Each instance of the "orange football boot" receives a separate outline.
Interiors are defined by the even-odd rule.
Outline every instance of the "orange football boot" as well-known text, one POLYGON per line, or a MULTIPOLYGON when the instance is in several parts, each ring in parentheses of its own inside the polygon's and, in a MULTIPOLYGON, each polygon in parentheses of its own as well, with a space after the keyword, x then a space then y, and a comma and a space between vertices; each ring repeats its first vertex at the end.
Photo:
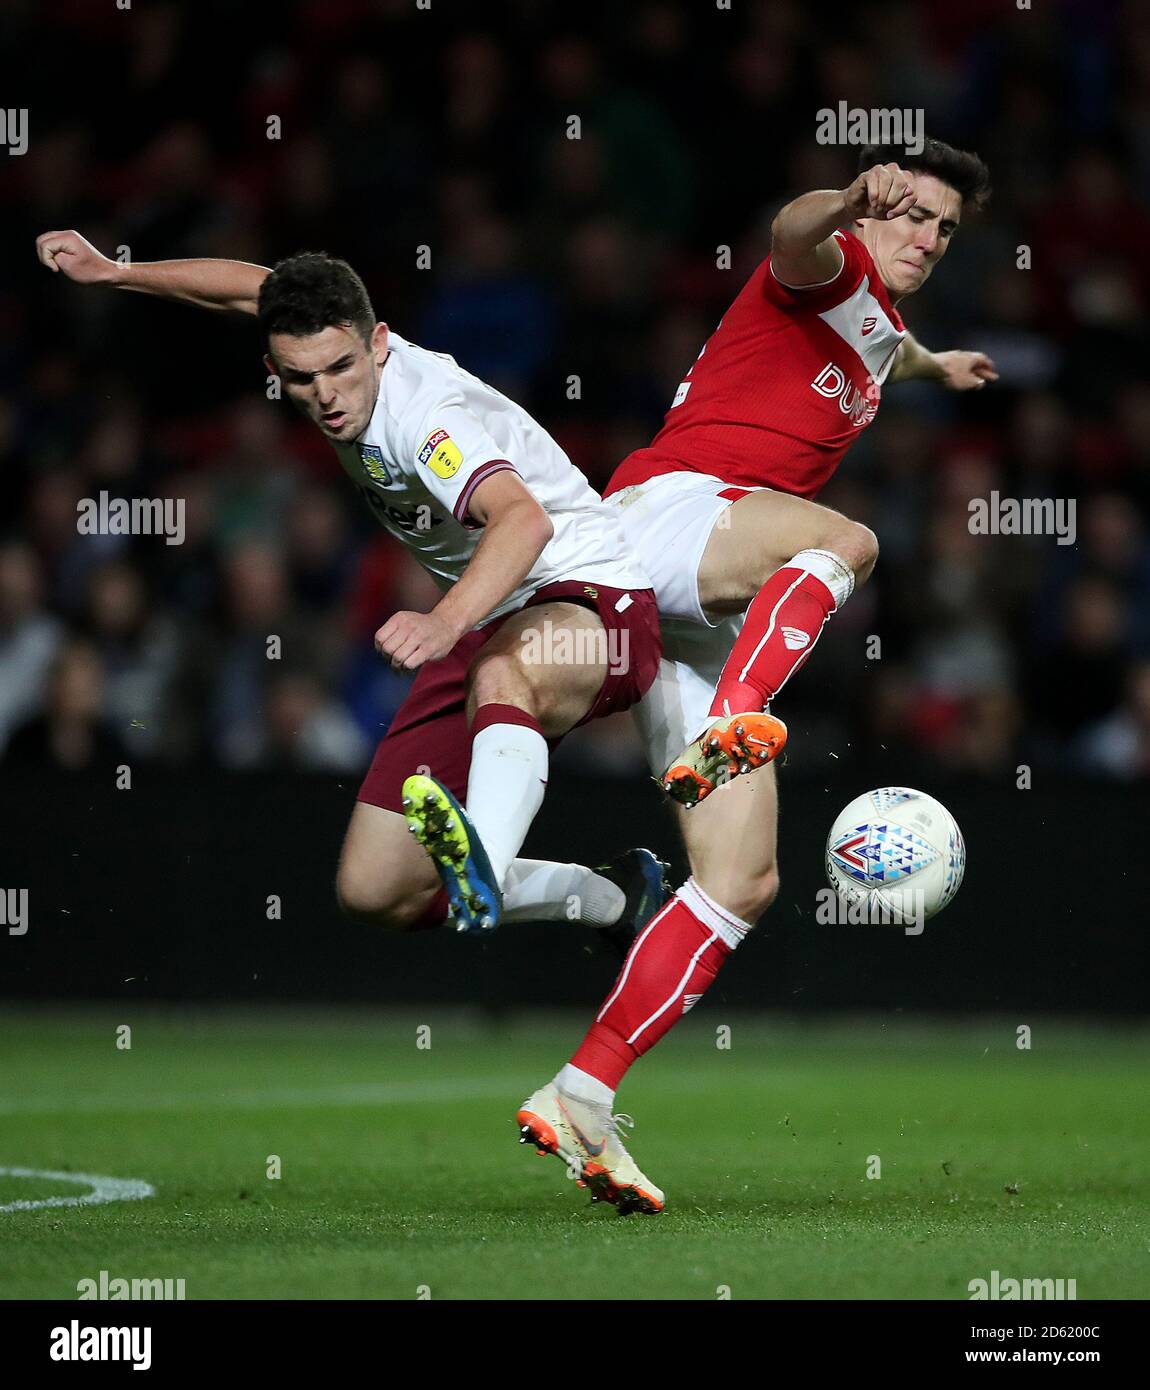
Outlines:
POLYGON ((770 762, 782 751, 787 739, 787 728, 781 720, 767 712, 746 712, 716 719, 665 771, 661 780, 662 788, 673 800, 689 808, 706 798, 716 787, 741 774, 745 774, 770 762))

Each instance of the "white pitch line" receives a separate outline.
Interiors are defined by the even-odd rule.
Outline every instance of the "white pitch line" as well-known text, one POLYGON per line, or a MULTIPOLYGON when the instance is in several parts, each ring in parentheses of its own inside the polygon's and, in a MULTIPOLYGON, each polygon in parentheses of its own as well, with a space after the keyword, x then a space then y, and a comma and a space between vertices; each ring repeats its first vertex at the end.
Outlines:
POLYGON ((89 1185, 92 1190, 79 1196, 61 1196, 32 1200, 19 1200, 0 1206, 0 1213, 32 1210, 40 1208, 97 1205, 118 1201, 141 1200, 155 1195, 154 1186, 141 1180, 115 1178, 102 1175, 86 1174, 16 1167, 0 1167, 0 1176, 40 1179, 89 1185))
POLYGON ((472 1080, 412 1081, 389 1083, 362 1083, 310 1088, 287 1088, 258 1091, 146 1096, 77 1096, 67 1099, 24 1098, 0 1095, 0 1115, 67 1114, 78 1112, 136 1112, 217 1109, 252 1109, 278 1107, 391 1105, 423 1101, 460 1101, 505 1097, 515 1104, 519 1095, 514 1079, 486 1077, 472 1080))

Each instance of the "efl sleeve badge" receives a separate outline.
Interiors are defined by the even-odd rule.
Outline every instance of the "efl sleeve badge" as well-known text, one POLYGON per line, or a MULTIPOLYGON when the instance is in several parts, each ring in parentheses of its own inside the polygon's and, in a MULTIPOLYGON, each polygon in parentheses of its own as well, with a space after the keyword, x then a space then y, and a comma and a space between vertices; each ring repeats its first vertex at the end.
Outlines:
POLYGON ((431 433, 418 451, 418 462, 428 467, 440 479, 451 479, 459 470, 464 460, 461 451, 445 430, 439 429, 431 433))

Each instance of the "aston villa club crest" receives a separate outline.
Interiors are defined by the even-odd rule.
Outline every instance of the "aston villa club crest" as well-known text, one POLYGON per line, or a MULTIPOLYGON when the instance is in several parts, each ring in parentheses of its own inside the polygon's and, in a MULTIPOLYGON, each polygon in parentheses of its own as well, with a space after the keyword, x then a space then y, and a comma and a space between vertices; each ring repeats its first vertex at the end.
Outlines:
POLYGON ((378 446, 360 445, 360 452, 361 460, 368 475, 375 481, 381 484, 388 485, 392 481, 381 450, 378 446))
POLYGON ((939 857, 938 851, 925 840, 902 826, 879 822, 871 822, 855 826, 827 848, 829 858, 838 869, 850 878, 869 887, 889 885, 917 873, 939 857))

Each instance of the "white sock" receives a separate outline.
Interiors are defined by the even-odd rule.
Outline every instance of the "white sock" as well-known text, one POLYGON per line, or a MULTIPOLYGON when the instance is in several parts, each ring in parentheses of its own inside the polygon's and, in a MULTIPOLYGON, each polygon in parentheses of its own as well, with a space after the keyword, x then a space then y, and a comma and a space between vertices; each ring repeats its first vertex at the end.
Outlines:
POLYGON ((474 738, 465 807, 487 853, 500 888, 504 885, 512 861, 516 858, 530 826, 543 801, 548 769, 547 742, 538 730, 516 723, 492 723, 481 729, 474 738))
POLYGON ((831 551, 815 549, 809 549, 798 553, 781 568, 797 568, 804 569, 824 583, 830 592, 835 604, 835 611, 842 607, 855 588, 855 577, 852 568, 842 557, 831 551))
POLYGON ((583 865, 515 858, 504 881, 503 922, 544 921, 572 921, 594 926, 611 925, 619 919, 625 905, 625 895, 617 885, 583 865))
POLYGON ((614 1101, 615 1091, 603 1082, 567 1062, 554 1079, 554 1084, 564 1093, 591 1104, 611 1107, 614 1101))
POLYGON ((692 876, 677 890, 675 896, 681 899, 694 916, 718 935, 731 950, 735 949, 753 928, 755 924, 746 922, 724 907, 704 891, 692 876))

